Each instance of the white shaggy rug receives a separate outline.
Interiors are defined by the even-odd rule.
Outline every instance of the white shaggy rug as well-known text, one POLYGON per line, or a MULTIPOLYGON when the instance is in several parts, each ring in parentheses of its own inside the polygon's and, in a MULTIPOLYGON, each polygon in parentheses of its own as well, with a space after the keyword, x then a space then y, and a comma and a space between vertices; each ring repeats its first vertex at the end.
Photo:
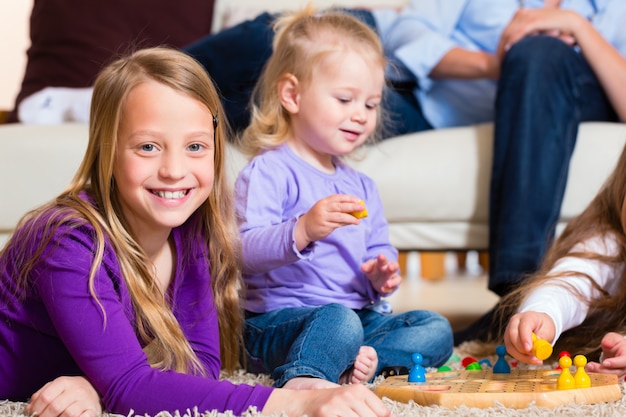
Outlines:
MULTIPOLYGON (((412 402, 408 404, 394 401, 384 398, 383 400, 395 417, 415 417, 419 416, 432 417, 456 417, 460 416, 509 417, 521 416, 526 417, 570 416, 579 417, 592 417, 626 416, 626 399, 624 395, 626 388, 626 383, 621 382, 622 397, 617 401, 590 405, 570 404, 553 408, 538 407, 532 404, 522 409, 512 409, 499 405, 488 408, 471 408, 463 406, 452 409, 445 408, 438 406, 421 406, 412 402)), ((236 383, 241 383, 271 385, 272 381, 267 375, 253 375, 242 370, 224 377, 236 383)), ((470 355, 480 359, 487 358, 493 363, 498 358, 492 354, 485 355, 485 349, 476 344, 466 343, 454 350, 460 358, 470 355)), ((160 413, 153 417, 234 417, 232 413, 221 413, 213 412, 201 413, 196 410, 182 410, 173 416, 167 412, 160 413)), ((0 401, 0 417, 28 417, 22 412, 25 404, 6 401, 0 401)), ((260 417, 261 413, 251 407, 243 417, 260 417)), ((383 380, 381 376, 369 386, 372 390, 383 380)), ((112 414, 106 414, 102 417, 120 417, 112 414)), ((461 369, 460 364, 456 364, 456 369, 461 369)), ((125 417, 133 417, 132 412, 130 415, 125 417)), ((557 366, 550 363, 550 367, 557 366)))

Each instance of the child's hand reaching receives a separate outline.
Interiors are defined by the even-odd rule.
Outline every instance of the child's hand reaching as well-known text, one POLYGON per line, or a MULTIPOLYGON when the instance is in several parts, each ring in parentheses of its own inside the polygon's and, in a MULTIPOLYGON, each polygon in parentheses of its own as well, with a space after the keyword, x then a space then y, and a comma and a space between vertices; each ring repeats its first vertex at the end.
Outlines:
POLYGON ((362 264, 361 269, 366 275, 370 281, 374 289, 381 294, 387 294, 392 292, 400 285, 402 278, 399 272, 399 266, 397 262, 390 262, 382 253, 375 259, 369 260, 362 264))
POLYGON ((556 330, 554 322, 547 314, 543 313, 529 311, 527 312, 515 314, 510 320, 504 334, 504 341, 507 351, 510 355, 523 362, 531 364, 541 364, 542 360, 538 359, 533 353, 533 345, 532 334, 534 333, 539 338, 551 342, 554 338, 556 330))
POLYGON ((309 243, 317 241, 326 237, 338 228, 348 225, 358 225, 361 221, 349 213, 363 211, 365 207, 359 198, 352 196, 340 194, 336 194, 324 198, 320 200, 311 207, 308 212, 301 216, 296 226, 295 234, 296 244, 299 251, 305 248, 309 243))
POLYGON ((601 363, 593 362, 589 362, 586 368, 588 372, 597 372, 615 374, 619 376, 620 378, 626 374, 626 339, 618 333, 610 332, 604 336, 601 343, 603 359, 601 363))

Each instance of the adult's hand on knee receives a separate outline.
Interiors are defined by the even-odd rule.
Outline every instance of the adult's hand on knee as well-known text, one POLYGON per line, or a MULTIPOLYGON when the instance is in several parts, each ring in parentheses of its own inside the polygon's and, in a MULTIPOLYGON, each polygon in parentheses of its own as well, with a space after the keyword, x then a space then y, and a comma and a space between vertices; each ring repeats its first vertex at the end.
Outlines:
POLYGON ((558 37, 568 44, 572 44, 576 42, 578 29, 581 23, 585 23, 583 17, 574 11, 555 8, 540 8, 538 9, 520 9, 516 13, 502 33, 497 50, 497 56, 503 58, 505 54, 512 46, 523 38, 530 35, 537 34, 545 34, 558 37))
POLYGON ((31 400, 25 409, 25 413, 38 417, 96 417, 102 415, 102 407, 99 395, 87 379, 83 377, 59 377, 45 385, 31 396, 31 400))

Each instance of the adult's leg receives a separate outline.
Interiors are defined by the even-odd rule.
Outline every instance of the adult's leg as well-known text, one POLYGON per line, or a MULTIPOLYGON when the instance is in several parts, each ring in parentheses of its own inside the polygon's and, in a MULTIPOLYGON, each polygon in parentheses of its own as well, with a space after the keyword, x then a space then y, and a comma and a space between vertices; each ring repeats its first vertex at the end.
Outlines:
MULTIPOLYGON (((536 271, 553 237, 560 212, 569 169, 569 162, 576 143, 579 122, 594 120, 616 120, 616 116, 591 68, 579 53, 558 39, 547 36, 530 36, 515 44, 507 53, 502 64, 496 103, 492 175, 490 189, 489 240, 489 289, 501 296, 506 295, 526 277, 536 271)), ((455 346, 467 340, 490 340, 498 336, 501 323, 506 323, 507 318, 495 316, 499 309, 498 305, 468 327, 454 333, 455 346)))
POLYGON ((272 24, 276 16, 268 13, 263 13, 253 19, 243 22, 232 27, 206 37, 184 48, 185 52, 197 59, 205 68, 215 83, 222 97, 222 103, 231 127, 237 132, 243 130, 249 123, 249 101, 256 82, 259 78, 265 64, 272 52, 272 43, 274 35, 272 24))
POLYGON ((435 312, 423 310, 418 310, 392 315, 384 315, 368 309, 357 310, 363 327, 365 337, 364 344, 373 347, 378 353, 378 374, 383 367, 396 366, 405 366, 410 369, 412 365, 411 356, 415 353, 420 353, 423 357, 422 365, 426 367, 436 367, 442 365, 452 354, 453 343, 451 327, 447 319, 435 312))
POLYGON ((423 115, 420 103, 418 102, 414 93, 414 89, 418 88, 416 84, 410 85, 392 85, 386 89, 382 103, 382 139, 386 139, 400 135, 428 130, 433 128, 423 115))
POLYGON ((244 337, 249 371, 256 372, 271 373, 275 386, 281 387, 289 380, 296 377, 314 377, 337 383, 341 374, 352 366, 360 348, 363 344, 363 329, 358 316, 353 310, 336 304, 312 308, 288 308, 257 315, 250 315, 246 320, 244 337))
POLYGON ((559 216, 569 170, 569 162, 575 145, 579 122, 616 120, 616 116, 595 75, 583 57, 571 47, 555 38, 547 36, 529 36, 512 47, 503 62, 496 103, 493 164, 490 197, 490 242, 489 289, 502 296, 507 293, 527 275, 536 271, 548 246, 551 242, 559 216))

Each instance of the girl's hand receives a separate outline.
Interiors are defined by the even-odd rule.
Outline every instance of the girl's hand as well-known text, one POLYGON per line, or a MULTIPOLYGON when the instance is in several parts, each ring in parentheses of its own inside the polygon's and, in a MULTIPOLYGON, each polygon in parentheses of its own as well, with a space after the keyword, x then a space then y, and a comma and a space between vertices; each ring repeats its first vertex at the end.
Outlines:
POLYGON ((361 269, 366 275, 375 290, 381 294, 387 294, 392 292, 400 285, 402 278, 399 274, 399 266, 397 262, 389 262, 387 258, 381 253, 376 259, 372 259, 362 264, 361 269))
POLYGON ((610 332, 604 336, 601 343, 603 359, 601 363, 591 362, 588 363, 586 368, 588 372, 597 372, 615 374, 620 378, 626 375, 626 339, 618 333, 610 332))
POLYGON ((296 226, 295 234, 296 240, 296 245, 300 251, 310 243, 325 238, 338 228, 348 225, 358 225, 361 221, 349 213, 361 211, 365 209, 364 205, 360 203, 360 199, 356 197, 347 195, 337 194, 322 199, 315 203, 308 212, 301 216, 296 226))
POLYGON ((102 407, 98 393, 96 391, 87 379, 83 377, 59 377, 45 385, 31 396, 30 402, 25 408, 26 414, 39 417, 96 417, 102 414, 102 407))
POLYGON ((288 417, 298 417, 304 415, 311 417, 389 417, 391 414, 380 398, 375 395, 370 389, 361 384, 351 384, 333 388, 295 391, 286 389, 275 389, 270 396, 262 411, 262 415, 279 414, 284 411, 288 417))
POLYGON ((535 356, 532 351, 533 347, 532 332, 539 338, 552 342, 555 336, 556 329, 553 320, 546 313, 530 312, 518 313, 511 317, 504 334, 504 341, 508 354, 523 362, 531 364, 540 364, 543 362, 535 356))

